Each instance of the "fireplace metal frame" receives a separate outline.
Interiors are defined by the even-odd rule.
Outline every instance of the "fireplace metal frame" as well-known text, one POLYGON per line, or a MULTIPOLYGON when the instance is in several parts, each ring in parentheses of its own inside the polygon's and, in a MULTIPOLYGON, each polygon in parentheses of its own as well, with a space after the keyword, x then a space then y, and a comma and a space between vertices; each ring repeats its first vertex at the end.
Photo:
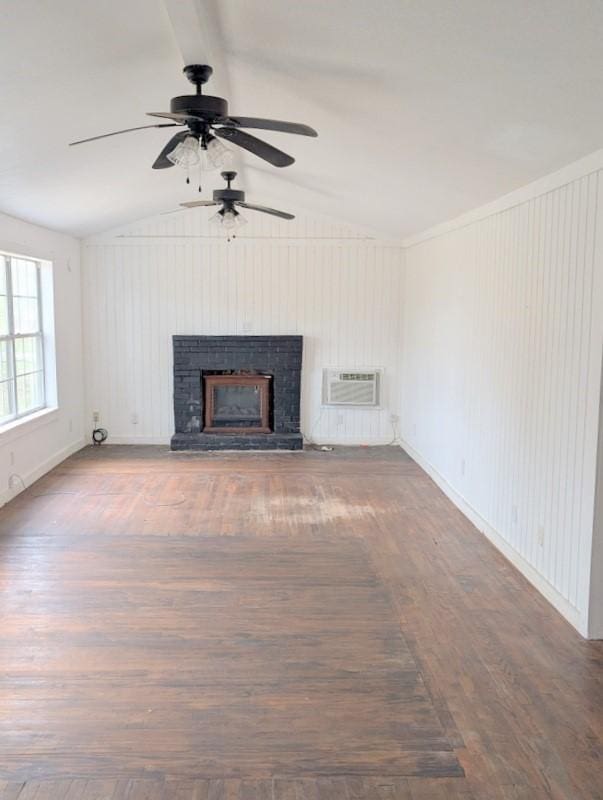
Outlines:
POLYGON ((266 375, 203 375, 203 384, 205 398, 204 423, 203 433, 212 433, 219 434, 226 433, 253 434, 272 433, 270 426, 270 382, 272 376, 266 375), (234 385, 257 386, 260 394, 260 410, 261 424, 257 426, 216 426, 212 425, 214 413, 214 388, 226 385, 234 385))

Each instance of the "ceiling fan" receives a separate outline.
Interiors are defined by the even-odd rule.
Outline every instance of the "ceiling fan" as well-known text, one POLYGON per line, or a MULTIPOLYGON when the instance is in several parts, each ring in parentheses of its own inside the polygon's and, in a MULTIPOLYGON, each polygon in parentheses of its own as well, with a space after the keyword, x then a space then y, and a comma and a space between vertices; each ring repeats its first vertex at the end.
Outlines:
POLYGON ((264 141, 246 132, 241 128, 256 128, 316 137, 318 133, 312 128, 303 124, 277 120, 249 117, 229 116, 227 101, 222 98, 202 94, 202 85, 206 83, 214 70, 208 65, 189 65, 182 70, 196 88, 196 94, 179 96, 171 99, 169 112, 148 112, 149 116, 167 119, 171 122, 136 127, 113 132, 70 143, 76 145, 124 133, 147 128, 159 128, 180 126, 185 128, 170 139, 153 164, 154 169, 170 168, 176 164, 187 169, 199 165, 201 169, 214 169, 227 166, 230 152, 219 139, 225 140, 246 150, 278 167, 284 167, 294 163, 294 158, 264 141))
POLYGON ((227 184, 226 189, 213 190, 213 200, 202 200, 186 202, 180 204, 183 208, 187 208, 220 206, 219 210, 210 218, 210 222, 218 224, 228 231, 242 227, 248 221, 238 212, 239 207, 268 214, 287 220, 295 219, 292 214, 267 207, 246 203, 244 191, 231 188, 231 183, 236 177, 237 173, 233 171, 226 171, 221 174, 227 184))

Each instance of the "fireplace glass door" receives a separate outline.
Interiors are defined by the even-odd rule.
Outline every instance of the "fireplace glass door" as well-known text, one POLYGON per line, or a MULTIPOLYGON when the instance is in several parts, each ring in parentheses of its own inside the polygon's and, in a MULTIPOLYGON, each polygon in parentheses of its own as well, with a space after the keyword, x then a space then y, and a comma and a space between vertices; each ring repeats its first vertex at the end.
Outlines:
POLYGON ((204 377, 205 399, 205 432, 226 433, 269 433, 269 388, 270 376, 258 375, 209 375, 204 377))

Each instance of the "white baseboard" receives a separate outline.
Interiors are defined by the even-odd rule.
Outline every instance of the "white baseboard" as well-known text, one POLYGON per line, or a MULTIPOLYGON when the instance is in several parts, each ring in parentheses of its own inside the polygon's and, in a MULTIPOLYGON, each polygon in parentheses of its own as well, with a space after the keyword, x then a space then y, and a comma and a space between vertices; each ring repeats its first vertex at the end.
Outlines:
POLYGON ((20 476, 24 484, 14 489, 6 489, 0 493, 0 506, 4 505, 11 500, 37 480, 70 456, 87 445, 87 441, 82 438, 68 445, 55 453, 36 468, 25 474, 20 476))
POLYGON ((394 440, 392 435, 380 437, 372 437, 369 439, 355 436, 340 436, 334 435, 323 437, 315 435, 312 440, 313 444, 321 445, 346 446, 364 446, 368 447, 377 446, 397 445, 400 443, 394 440))
POLYGON ((443 492, 454 504, 473 524, 505 557, 583 637, 588 638, 588 628, 587 623, 580 611, 570 604, 549 582, 488 523, 444 477, 409 444, 403 440, 399 444, 434 481, 443 492))
POLYGON ((124 445, 170 445, 171 436, 150 436, 122 435, 124 436, 110 434, 105 444, 124 445))
MULTIPOLYGON (((373 437, 369 439, 350 436, 330 436, 326 437, 314 436, 313 443, 318 445, 349 446, 380 446, 398 444, 392 441, 392 435, 381 437, 373 437)), ((169 445, 171 437, 121 435, 110 435, 105 444, 126 445, 169 445)))

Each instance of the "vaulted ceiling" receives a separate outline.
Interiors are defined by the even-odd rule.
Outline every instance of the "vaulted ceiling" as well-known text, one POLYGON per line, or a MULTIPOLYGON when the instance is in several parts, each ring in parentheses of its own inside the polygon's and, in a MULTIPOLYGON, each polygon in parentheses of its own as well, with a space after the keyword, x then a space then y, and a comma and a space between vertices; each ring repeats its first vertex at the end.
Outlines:
MULTIPOLYGON (((181 170, 152 171, 151 164, 171 132, 149 129, 69 149, 69 141, 151 122, 144 112, 169 110, 169 98, 192 89, 180 72, 185 62, 211 63, 216 70, 208 91, 228 97, 231 113, 305 121, 319 130, 319 139, 266 133, 265 138, 297 157, 294 166, 278 170, 247 154, 237 160, 248 201, 331 217, 400 239, 484 203, 603 146, 603 3, 589 0, 378 0, 306 0, 296 3, 279 0, 104 0, 100 4, 78 0, 15 0, 5 4, 0 59, 0 211, 79 236, 99 231, 169 209, 199 194, 184 183, 181 170)), ((206 180, 203 198, 222 182, 216 173, 206 180)))

